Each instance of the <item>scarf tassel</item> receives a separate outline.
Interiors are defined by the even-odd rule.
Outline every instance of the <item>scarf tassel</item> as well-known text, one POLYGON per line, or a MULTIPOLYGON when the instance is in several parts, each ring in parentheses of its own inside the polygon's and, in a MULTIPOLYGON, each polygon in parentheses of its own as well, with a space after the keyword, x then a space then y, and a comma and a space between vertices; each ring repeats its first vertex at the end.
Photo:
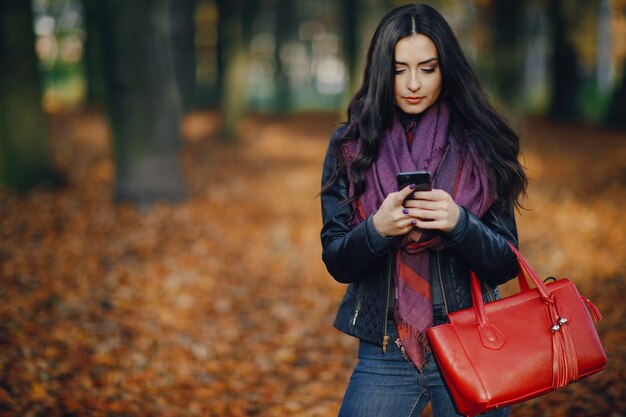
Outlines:
POLYGON ((404 359, 407 361, 420 372, 424 370, 426 363, 425 357, 426 353, 431 353, 431 348, 426 333, 417 331, 410 326, 407 322, 401 319, 401 323, 398 327, 399 333, 400 335, 404 334, 404 336, 398 337, 395 341, 396 346, 398 347, 404 359), (413 358, 406 349, 404 344, 402 338, 406 339, 407 343, 410 343, 410 337, 415 337, 417 341, 416 345, 418 346, 418 353, 421 349, 421 358, 413 358))

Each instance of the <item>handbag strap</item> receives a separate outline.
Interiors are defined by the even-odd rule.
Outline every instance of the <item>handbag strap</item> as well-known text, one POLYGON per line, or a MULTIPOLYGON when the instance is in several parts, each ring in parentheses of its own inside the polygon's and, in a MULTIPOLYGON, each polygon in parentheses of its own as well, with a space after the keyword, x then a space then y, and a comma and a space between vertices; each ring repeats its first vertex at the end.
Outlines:
MULTIPOLYGON (((478 327, 482 342, 487 347, 493 349, 498 349, 504 344, 505 340, 504 336, 496 327, 492 325, 486 313, 479 281, 474 272, 471 270, 471 292, 473 308, 475 313, 478 327)), ((509 242, 507 242, 518 260, 519 268, 518 281, 521 292, 531 290, 527 280, 532 280, 543 301, 548 304, 554 304, 554 298, 546 285, 514 246, 509 242)))
POLYGON ((528 282, 529 278, 530 278, 541 295, 543 299, 551 299, 551 293, 544 281, 540 277, 531 267, 515 246, 511 243, 507 242, 513 252, 517 257, 520 268, 518 276, 518 282, 520 287, 520 291, 525 291, 530 289, 528 282))
MULTIPOLYGON (((551 291, 535 271, 531 267, 514 245, 509 242, 507 242, 509 246, 517 258, 519 267, 518 282, 521 292, 530 290, 529 280, 533 282, 542 299, 548 301, 552 299, 551 291)), ((473 270, 471 273, 472 299, 475 304, 483 304, 480 286, 479 282, 473 270)))

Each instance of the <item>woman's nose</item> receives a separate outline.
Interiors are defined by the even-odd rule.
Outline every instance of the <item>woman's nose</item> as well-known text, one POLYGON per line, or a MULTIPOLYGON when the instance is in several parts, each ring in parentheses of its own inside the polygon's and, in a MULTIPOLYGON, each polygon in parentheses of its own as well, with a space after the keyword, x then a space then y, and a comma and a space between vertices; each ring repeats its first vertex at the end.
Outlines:
POLYGON ((416 74, 412 74, 409 79, 407 88, 411 91, 418 91, 421 86, 421 84, 419 78, 416 74))

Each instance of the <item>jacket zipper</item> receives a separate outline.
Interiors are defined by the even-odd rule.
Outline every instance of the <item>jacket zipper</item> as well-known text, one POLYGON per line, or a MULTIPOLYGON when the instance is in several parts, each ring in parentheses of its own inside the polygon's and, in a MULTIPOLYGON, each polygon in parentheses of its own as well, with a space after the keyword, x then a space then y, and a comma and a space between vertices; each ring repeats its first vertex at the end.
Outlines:
POLYGON ((392 256, 391 251, 388 256, 387 279, 387 287, 385 315, 383 334, 383 339, 382 350, 384 355, 387 350, 387 346, 389 342, 389 337, 387 334, 388 312, 389 312, 391 282, 392 256))
POLYGON ((361 306, 362 305, 363 291, 364 286, 363 283, 360 283, 356 296, 357 303, 355 311, 353 317, 352 322, 352 326, 356 325, 357 318, 358 318, 361 306))
POLYGON ((444 305, 444 306, 446 317, 449 315, 449 310, 445 292, 444 283, 443 283, 441 267, 440 257, 440 253, 438 251, 437 253, 437 260, 438 276, 441 288, 444 305))
POLYGON ((356 322, 359 314, 360 308, 360 300, 357 304, 357 306, 353 317, 352 324, 354 327, 356 324, 356 322))

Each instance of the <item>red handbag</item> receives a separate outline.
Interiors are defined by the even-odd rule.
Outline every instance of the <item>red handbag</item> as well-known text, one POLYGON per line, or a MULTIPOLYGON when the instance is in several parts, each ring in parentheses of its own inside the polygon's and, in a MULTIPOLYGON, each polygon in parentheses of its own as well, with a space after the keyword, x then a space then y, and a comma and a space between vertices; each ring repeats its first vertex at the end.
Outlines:
POLYGON ((471 272, 472 307, 449 314, 449 323, 430 328, 427 333, 433 352, 460 414, 469 416, 521 402, 561 388, 581 378, 603 370, 606 366, 607 360, 594 325, 602 317, 596 307, 586 298, 579 294, 574 284, 565 278, 546 285, 530 267, 518 251, 511 245, 518 258, 520 269, 518 280, 521 293, 486 304, 482 300, 480 286, 475 274, 471 272), (528 281, 529 276, 537 288, 530 288, 528 281))

